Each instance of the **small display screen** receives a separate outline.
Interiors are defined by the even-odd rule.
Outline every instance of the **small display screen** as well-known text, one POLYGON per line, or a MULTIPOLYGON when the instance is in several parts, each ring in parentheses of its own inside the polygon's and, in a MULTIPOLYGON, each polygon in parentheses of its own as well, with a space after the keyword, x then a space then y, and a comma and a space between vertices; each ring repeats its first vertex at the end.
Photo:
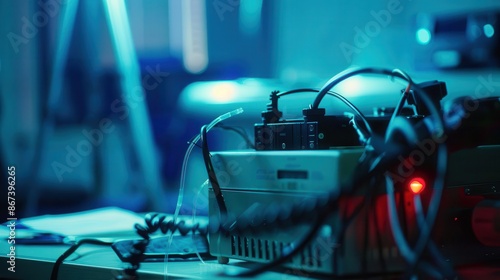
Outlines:
POLYGON ((307 171, 299 170, 278 170, 277 173, 277 178, 280 179, 308 179, 308 173, 307 171))
POLYGON ((434 31, 436 35, 441 34, 465 34, 467 29, 467 18, 465 17, 459 17, 455 18, 447 18, 437 19, 435 25, 435 29, 434 31))

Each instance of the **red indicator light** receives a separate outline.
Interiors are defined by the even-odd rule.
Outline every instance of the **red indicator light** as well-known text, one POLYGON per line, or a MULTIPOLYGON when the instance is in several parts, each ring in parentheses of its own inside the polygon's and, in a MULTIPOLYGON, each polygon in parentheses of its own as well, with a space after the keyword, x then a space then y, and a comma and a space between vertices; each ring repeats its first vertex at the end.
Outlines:
POLYGON ((420 194, 425 188, 426 184, 424 179, 419 177, 417 177, 412 179, 411 179, 408 186, 409 186, 410 190, 415 194, 420 194))

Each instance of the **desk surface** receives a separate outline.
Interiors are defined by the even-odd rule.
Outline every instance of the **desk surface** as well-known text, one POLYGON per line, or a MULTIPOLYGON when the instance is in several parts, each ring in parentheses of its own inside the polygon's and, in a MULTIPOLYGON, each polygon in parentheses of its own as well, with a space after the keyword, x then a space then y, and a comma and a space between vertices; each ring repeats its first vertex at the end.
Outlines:
MULTIPOLYGON (((127 265, 120 260, 110 246, 100 245, 83 245, 60 266, 59 279, 71 279, 112 280, 122 273, 122 269, 127 265)), ((0 279, 50 279, 51 272, 55 261, 69 246, 65 245, 16 245, 15 272, 8 271, 8 255, 9 246, 4 238, 0 246, 0 261, 2 265, 0 273, 0 279)), ((210 261, 203 263, 199 261, 169 262, 166 266, 164 262, 150 263, 142 263, 139 271, 139 279, 163 280, 166 270, 170 279, 236 279, 217 275, 225 269, 245 269, 245 262, 233 260, 227 265, 221 265, 214 261, 210 261)), ((255 278, 256 279, 310 279, 300 275, 286 274, 275 272, 268 272, 255 278)))
MULTIPOLYGON (((66 279, 113 280, 122 273, 122 269, 127 265, 119 259, 110 246, 100 245, 83 245, 60 266, 59 279, 66 279)), ((55 260, 70 246, 66 245, 16 245, 15 272, 9 272, 8 255, 9 245, 4 238, 0 243, 0 261, 2 265, 0 272, 0 279, 49 279, 55 260)), ((199 261, 171 262, 166 265, 162 262, 154 263, 142 263, 139 272, 139 279, 161 280, 166 279, 235 279, 235 278, 220 276, 219 273, 225 269, 239 270, 244 269, 249 269, 248 263, 232 259, 228 265, 221 265, 214 261, 210 261, 203 263, 199 261), (167 271, 168 278, 163 277, 167 271)), ((460 279, 500 279, 500 263, 466 267, 459 268, 460 279)), ((276 272, 267 272, 252 279, 311 279, 309 275, 299 273, 293 274, 288 274, 276 272)))

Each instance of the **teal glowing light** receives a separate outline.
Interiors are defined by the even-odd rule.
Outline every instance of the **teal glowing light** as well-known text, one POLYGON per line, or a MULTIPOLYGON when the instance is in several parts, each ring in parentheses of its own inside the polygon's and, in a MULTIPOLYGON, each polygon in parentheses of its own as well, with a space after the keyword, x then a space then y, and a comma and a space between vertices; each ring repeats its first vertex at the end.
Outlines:
POLYGON ((493 37, 493 36, 495 32, 494 27, 490 24, 485 24, 483 27, 483 31, 486 37, 490 38, 493 37))
POLYGON ((239 21, 241 31, 248 35, 255 35, 260 31, 261 17, 262 10, 263 0, 239 0, 240 6, 240 23, 239 21))
POLYGON ((417 42, 422 45, 425 45, 429 43, 431 39, 431 34, 429 30, 425 28, 421 28, 417 30, 416 35, 417 42))

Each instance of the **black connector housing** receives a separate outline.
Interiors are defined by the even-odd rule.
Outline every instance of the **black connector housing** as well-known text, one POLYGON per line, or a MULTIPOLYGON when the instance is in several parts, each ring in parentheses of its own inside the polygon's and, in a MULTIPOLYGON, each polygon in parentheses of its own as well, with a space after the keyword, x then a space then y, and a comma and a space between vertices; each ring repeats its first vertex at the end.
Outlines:
POLYGON ((358 136, 351 122, 351 117, 342 115, 336 116, 324 116, 324 109, 315 109, 319 111, 311 112, 309 108, 303 111, 305 116, 303 120, 296 120, 282 121, 274 123, 255 124, 255 146, 256 150, 322 150, 342 146, 359 146, 360 144, 358 136))
POLYGON ((272 91, 270 95, 270 100, 271 102, 267 104, 267 110, 262 112, 261 116, 262 116, 263 123, 267 124, 268 123, 275 123, 279 122, 282 117, 282 112, 278 110, 278 100, 279 96, 278 95, 279 91, 272 91))
MULTIPOLYGON (((445 82, 434 80, 433 81, 429 81, 417 84, 417 86, 421 88, 424 92, 426 92, 431 101, 434 105, 438 111, 441 111, 441 100, 447 95, 447 91, 445 82)), ((412 90, 411 91, 407 101, 409 105, 415 105, 416 111, 418 115, 427 116, 431 114, 422 98, 418 95, 412 90)))

